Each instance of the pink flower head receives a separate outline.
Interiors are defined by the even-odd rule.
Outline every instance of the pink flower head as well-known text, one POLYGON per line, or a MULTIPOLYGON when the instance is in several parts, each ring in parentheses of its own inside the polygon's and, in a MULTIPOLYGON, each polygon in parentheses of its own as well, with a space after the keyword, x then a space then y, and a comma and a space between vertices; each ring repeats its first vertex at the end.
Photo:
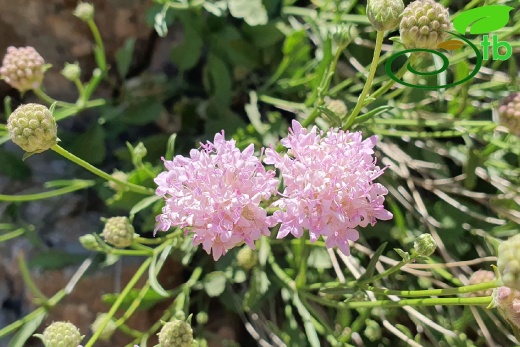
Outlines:
POLYGON ((520 327, 520 292, 504 286, 493 289, 492 300, 493 307, 497 308, 501 314, 508 322, 518 328, 520 327))
POLYGON ((393 215, 383 207, 384 197, 388 192, 384 185, 372 182, 384 172, 376 164, 373 148, 377 140, 376 136, 363 140, 361 132, 351 133, 336 129, 331 129, 326 133, 317 130, 315 125, 309 132, 298 121, 293 121, 289 136, 280 142, 289 149, 288 154, 282 155, 271 149, 266 149, 265 163, 274 165, 281 173, 285 187, 281 199, 272 204, 280 208, 270 218, 273 222, 281 224, 277 237, 281 239, 290 233, 296 237, 302 237, 304 228, 309 231, 311 241, 315 242, 320 236, 326 237, 326 247, 337 247, 346 255, 350 254, 348 239, 354 241, 359 237, 356 227, 376 224, 376 219, 389 220, 393 215))
POLYGON ((158 186, 155 194, 164 197, 166 203, 160 215, 156 217, 158 223, 156 230, 166 231, 172 226, 185 228, 186 234, 190 231, 194 233, 193 244, 197 245, 201 244, 208 254, 212 252, 216 261, 231 248, 244 242, 254 249, 254 241, 265 235, 270 235, 269 227, 273 226, 267 218, 267 213, 260 205, 261 201, 269 199, 276 191, 278 180, 274 178, 275 171, 266 171, 260 161, 254 154, 253 143, 241 152, 236 146, 234 140, 226 141, 223 134, 216 134, 213 143, 201 144, 201 150, 191 150, 189 158, 178 155, 171 161, 163 160, 168 171, 160 173, 155 180, 158 186))

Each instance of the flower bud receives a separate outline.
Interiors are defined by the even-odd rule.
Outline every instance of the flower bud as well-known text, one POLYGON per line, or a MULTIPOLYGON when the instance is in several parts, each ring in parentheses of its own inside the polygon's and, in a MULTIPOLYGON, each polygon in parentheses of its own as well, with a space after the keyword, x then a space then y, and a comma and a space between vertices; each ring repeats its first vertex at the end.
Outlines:
POLYGON ((337 114, 340 118, 344 117, 347 114, 348 110, 346 104, 341 100, 334 99, 330 99, 326 104, 326 107, 330 110, 337 114))
POLYGON ((65 63, 65 65, 61 73, 66 79, 73 82, 79 79, 81 75, 81 69, 78 62, 77 62, 73 64, 69 63, 65 63))
POLYGON ((520 137, 520 93, 514 92, 507 97, 501 101, 498 111, 500 124, 508 128, 509 128, 510 132, 520 137))
POLYGON ((34 336, 38 337, 42 340, 45 347, 77 347, 80 343, 84 336, 81 336, 79 329, 76 326, 69 322, 54 322, 46 328, 42 334, 35 334, 34 336))
MULTIPOLYGON (((120 180, 118 181, 127 182, 128 180, 128 175, 125 173, 121 171, 114 171, 111 176, 114 178, 120 180)), ((115 191, 118 192, 123 190, 123 187, 117 183, 113 181, 108 181, 108 186, 115 191)))
POLYGON ((82 244, 85 249, 90 250, 97 250, 100 248, 96 238, 91 234, 85 234, 87 235, 80 236, 79 239, 80 243, 82 244))
POLYGON ((11 46, 7 48, 7 53, 4 57, 0 71, 0 77, 2 78, 10 85, 21 92, 38 88, 41 86, 44 76, 45 64, 44 60, 38 52, 32 47, 26 47, 16 48, 11 46))
POLYGON ((506 321, 514 327, 518 329, 520 326, 520 292, 517 291, 508 287, 503 286, 494 289, 492 296, 492 306, 497 309, 506 321))
POLYGON ((408 5, 405 9, 400 24, 400 35, 402 44, 408 49, 415 48, 436 49, 439 44, 444 41, 447 31, 453 30, 453 26, 450 20, 448 9, 442 5, 433 0, 416 0, 408 5))
POLYGON ((421 234, 414 242, 414 250, 417 255, 422 256, 428 256, 432 255, 435 251, 437 246, 436 242, 430 234, 421 234))
POLYGON ((497 265, 503 284, 508 287, 513 289, 520 290, 520 258, 517 256, 520 252, 520 234, 511 237, 507 240, 500 243, 498 247, 498 258, 497 265))
POLYGON ((82 21, 87 22, 93 19, 94 15, 94 6, 90 3, 80 2, 76 7, 73 13, 74 15, 75 16, 82 20, 82 21))
POLYGON ((368 0, 366 12, 369 20, 374 27, 378 31, 383 31, 392 30, 396 28, 399 24, 404 10, 404 5, 402 0, 368 0))
POLYGON ((29 154, 40 153, 52 147, 58 142, 57 133, 57 126, 54 118, 48 108, 42 105, 33 103, 19 106, 9 117, 7 123, 7 128, 13 142, 19 146, 29 154))
MULTIPOLYGON (((117 326, 114 320, 110 319, 99 337, 102 340, 108 341, 111 337, 117 328, 117 326)), ((106 319, 107 315, 106 313, 102 313, 97 315, 96 320, 92 323, 91 328, 92 332, 95 333, 100 329, 101 325, 105 319, 106 319)))
POLYGON ((186 322, 182 320, 173 320, 173 321, 166 323, 158 334, 160 347, 191 347, 193 340, 193 334, 191 326, 186 322))
POLYGON ((247 246, 243 246, 239 251, 237 254, 237 261, 238 265, 247 270, 250 270, 255 267, 258 263, 258 257, 257 252, 253 250, 249 247, 247 246))
MULTIPOLYGON (((495 280, 495 275, 493 271, 483 270, 478 270, 471 275, 469 279, 469 283, 470 285, 474 285, 489 282, 495 280)), ((474 297, 483 297, 492 295, 493 289, 488 289, 486 290, 482 290, 477 292, 469 293, 469 296, 474 297)))
POLYGON ((130 246, 132 243, 134 235, 134 229, 132 225, 127 217, 113 217, 106 220, 105 226, 101 235, 102 235, 106 242, 107 242, 118 248, 124 248, 130 246))

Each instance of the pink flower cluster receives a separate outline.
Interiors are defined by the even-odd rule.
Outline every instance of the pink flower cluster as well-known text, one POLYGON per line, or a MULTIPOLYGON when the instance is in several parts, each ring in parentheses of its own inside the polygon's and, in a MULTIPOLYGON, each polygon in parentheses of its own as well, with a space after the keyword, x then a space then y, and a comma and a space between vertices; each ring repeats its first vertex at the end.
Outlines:
POLYGON ((165 198, 166 204, 161 214, 157 218, 158 223, 157 228, 164 231, 169 229, 172 225, 190 230, 195 234, 193 241, 195 245, 201 244, 208 254, 212 251, 215 261, 231 248, 244 242, 254 249, 254 242, 264 235, 270 235, 269 227, 273 226, 267 218, 267 211, 260 206, 261 202, 268 199, 275 193, 278 182, 273 171, 266 171, 258 158, 254 156, 254 145, 250 145, 242 153, 236 146, 234 140, 225 141, 223 133, 215 136, 213 143, 209 142, 202 146, 202 150, 191 150, 189 159, 178 155, 171 161, 164 161, 168 171, 159 174, 155 181, 158 185, 157 194, 165 198))
POLYGON ((377 140, 375 136, 363 140, 360 132, 351 133, 333 129, 326 133, 319 131, 314 127, 309 131, 302 127, 297 121, 293 121, 290 134, 280 142, 289 150, 287 154, 281 155, 271 148, 266 150, 265 163, 279 169, 285 188, 283 192, 277 192, 278 181, 273 170, 266 170, 254 153, 253 144, 242 151, 236 148, 235 141, 225 141, 223 134, 217 134, 213 143, 201 144, 201 150, 191 150, 189 159, 178 155, 171 161, 164 161, 167 171, 160 173, 155 181, 158 185, 157 194, 165 198, 166 204, 157 219, 157 230, 167 231, 171 226, 185 228, 186 233, 194 232, 194 245, 200 245, 217 260, 230 249, 244 242, 254 249, 254 242, 264 235, 270 235, 269 228, 280 223, 278 239, 290 234, 302 238, 305 229, 309 231, 311 242, 324 236, 327 248, 338 247, 345 254, 350 254, 348 240, 354 241, 358 239, 357 227, 375 223, 376 219, 385 220, 392 218, 392 214, 383 208, 384 197, 388 192, 385 187, 373 181, 384 172, 376 164, 373 148, 377 140), (270 205, 277 209, 271 217, 260 204, 266 204, 274 195, 280 198, 270 205))
POLYGON ((280 142, 289 149, 289 153, 282 155, 271 149, 266 150, 265 163, 274 165, 281 173, 285 186, 281 199, 273 203, 280 208, 272 217, 273 221, 281 224, 277 237, 281 239, 290 233, 296 237, 302 237, 304 228, 309 231, 310 238, 313 243, 321 236, 325 237, 327 248, 338 247, 346 255, 350 254, 348 240, 356 241, 359 236, 356 227, 365 227, 369 224, 373 225, 377 219, 387 220, 392 218, 392 214, 383 208, 384 197, 388 192, 384 186, 372 182, 383 173, 373 157, 377 137, 373 136, 363 141, 361 132, 351 133, 332 129, 325 134, 315 126, 309 131, 301 126, 297 121, 293 121, 290 134, 280 142))

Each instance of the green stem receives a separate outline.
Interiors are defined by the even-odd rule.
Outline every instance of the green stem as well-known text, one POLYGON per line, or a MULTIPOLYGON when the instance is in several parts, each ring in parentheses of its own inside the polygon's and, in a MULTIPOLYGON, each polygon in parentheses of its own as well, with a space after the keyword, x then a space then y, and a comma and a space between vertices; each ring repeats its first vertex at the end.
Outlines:
MULTIPOLYGON (((395 75, 398 79, 401 79, 407 71, 409 69, 407 68, 409 64, 412 65, 417 59, 418 55, 412 53, 408 59, 398 71, 395 75)), ((385 93, 397 82, 393 81, 395 80, 389 79, 385 84, 378 89, 371 95, 374 99, 378 99, 380 97, 385 93)))
POLYGON ((449 306, 472 305, 484 305, 486 306, 490 304, 492 300, 492 296, 471 298, 431 298, 409 299, 405 299, 397 301, 388 300, 366 301, 339 302, 323 298, 304 291, 300 291, 300 295, 327 307, 342 308, 348 308, 352 309, 357 308, 369 308, 378 307, 391 308, 409 306, 419 307, 420 306, 434 306, 438 305, 449 306))
POLYGON ((66 107, 75 107, 75 104, 59 101, 56 100, 47 95, 41 88, 36 88, 38 89, 33 89, 34 94, 43 101, 51 105, 55 103, 59 106, 66 107))
POLYGON ((371 291, 375 293, 387 295, 395 295, 403 297, 413 297, 436 296, 453 295, 470 293, 490 289, 495 288, 501 285, 501 280, 494 280, 494 281, 482 283, 474 285, 470 285, 453 288, 422 290, 409 291, 403 290, 395 290, 385 289, 368 286, 364 289, 371 291))
POLYGON ((30 194, 20 195, 6 195, 0 194, 0 201, 19 202, 38 200, 49 198, 65 194, 90 187, 94 185, 94 181, 78 180, 73 181, 77 181, 70 185, 65 187, 46 192, 30 194))
POLYGON ((90 19, 87 23, 92 33, 93 37, 98 49, 95 53, 97 59, 96 60, 100 69, 105 73, 107 69, 105 52, 104 45, 98 28, 94 20, 90 19))
POLYGON ((355 120, 365 103, 365 99, 369 92, 377 69, 378 64, 383 42, 384 35, 384 31, 377 31, 376 43, 375 45, 372 62, 370 68, 369 76, 366 81, 363 89, 357 103, 354 109, 351 114, 347 118, 343 129, 347 130, 351 127, 355 120))
POLYGON ((49 300, 40 290, 34 282, 30 275, 30 273, 24 258, 23 255, 19 255, 18 260, 19 270, 22 275, 22 278, 26 286, 33 295, 41 302, 43 306, 47 306, 49 300))
POLYGON ((361 282, 361 284, 364 284, 374 282, 380 279, 388 277, 392 274, 398 271, 404 266, 411 262, 416 258, 412 257, 409 261, 401 261, 395 265, 389 268, 383 272, 376 275, 366 280, 361 282))
POLYGON ((124 289, 118 297, 114 304, 112 306, 104 320, 98 329, 91 338, 85 345, 85 347, 92 347, 96 341, 97 341, 110 320, 121 305, 126 297, 137 283, 141 277, 147 270, 151 263, 152 258, 145 259, 145 261, 137 271, 124 289))
POLYGON ((130 191, 141 194, 150 195, 154 193, 153 189, 145 187, 131 183, 122 181, 115 178, 101 170, 100 170, 69 152, 64 149, 57 144, 50 148, 57 153, 61 155, 67 159, 79 165, 98 176, 110 181, 114 182, 126 188, 130 191))

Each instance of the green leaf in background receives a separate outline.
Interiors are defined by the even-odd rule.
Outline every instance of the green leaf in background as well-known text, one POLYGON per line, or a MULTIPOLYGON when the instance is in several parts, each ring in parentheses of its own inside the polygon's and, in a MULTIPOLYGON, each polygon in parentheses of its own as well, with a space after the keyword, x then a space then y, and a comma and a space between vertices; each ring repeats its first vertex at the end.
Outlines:
POLYGON ((163 110, 163 106, 161 102, 157 100, 153 99, 148 99, 140 103, 127 105, 121 115, 119 119, 123 122, 127 124, 134 125, 142 125, 150 123, 158 118, 163 110))
POLYGON ((381 244, 372 256, 364 274, 358 278, 358 283, 362 283, 368 281, 373 277, 375 270, 376 265, 380 257, 386 248, 387 242, 381 244))
POLYGON ((77 254, 71 253, 64 251, 51 249, 47 251, 39 253, 28 262, 28 266, 31 270, 37 268, 43 270, 61 269, 65 267, 79 264, 87 258, 87 255, 83 254, 77 254))
POLYGON ((243 26, 242 30, 250 43, 251 42, 254 46, 261 48, 266 48, 274 45, 280 42, 284 39, 284 34, 280 30, 275 24, 266 24, 268 25, 248 26, 243 26))
POLYGON ((199 62, 203 49, 204 42, 199 32, 200 29, 198 24, 199 20, 197 15, 192 15, 188 12, 183 12, 183 14, 178 17, 183 24, 184 34, 184 38, 183 42, 172 49, 171 54, 172 60, 180 70, 184 71, 193 68, 199 62))
POLYGON ((11 179, 23 181, 31 177, 31 170, 29 166, 16 155, 1 148, 0 149, 0 162, 2 163, 0 166, 0 174, 7 176, 11 179))
POLYGON ((313 267, 319 269, 327 269, 332 268, 332 263, 329 255, 326 249, 322 248, 314 247, 311 251, 307 262, 309 267, 313 267))
POLYGON ((125 41, 124 46, 115 52, 115 57, 117 65, 117 69, 120 77, 123 79, 125 78, 129 70, 132 60, 135 44, 135 38, 130 38, 125 41))
MULTIPOLYGON (((167 299, 161 295, 151 288, 149 288, 144 295, 137 309, 144 310, 148 309, 154 306, 158 303, 167 299)), ((128 309, 133 303, 135 299, 139 297, 140 289, 132 289, 128 295, 124 298, 121 305, 121 309, 128 309)), ((118 292, 113 294, 107 294, 103 295, 102 300, 106 303, 110 305, 114 304, 114 303, 120 295, 118 292)))
POLYGON ((267 24, 268 20, 267 12, 261 0, 228 0, 228 7, 231 15, 236 18, 243 18, 246 23, 252 26, 258 25, 262 25, 267 24))
POLYGON ((205 72, 207 76, 207 80, 209 84, 207 87, 209 94, 213 96, 218 103, 223 106, 229 105, 231 101, 231 94, 232 82, 229 70, 223 60, 214 54, 210 54, 205 68, 205 72))
POLYGON ((47 311, 41 311, 31 319, 23 325, 21 329, 16 333, 10 341, 7 347, 23 347, 27 345, 26 343, 28 339, 32 337, 32 336, 41 324, 47 315, 47 311))
POLYGON ((100 164, 104 160, 106 153, 106 149, 105 140, 106 136, 105 131, 101 125, 97 123, 95 123, 85 132, 79 135, 75 140, 68 148, 69 151, 84 160, 92 164, 100 164))
POLYGON ((207 275, 204 279, 204 288, 209 297, 216 297, 222 294, 225 290, 227 281, 226 277, 224 273, 220 271, 216 271, 207 275))

